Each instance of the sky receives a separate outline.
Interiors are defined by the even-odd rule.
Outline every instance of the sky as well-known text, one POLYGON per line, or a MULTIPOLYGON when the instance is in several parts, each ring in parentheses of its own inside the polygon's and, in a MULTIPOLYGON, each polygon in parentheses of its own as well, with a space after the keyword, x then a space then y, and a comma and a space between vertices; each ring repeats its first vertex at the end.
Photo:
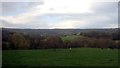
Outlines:
POLYGON ((81 28, 79 29, 94 28, 118 28, 118 2, 101 2, 81 0, 41 0, 38 2, 2 2, 0 4, 1 5, 3 6, 0 6, 1 10, 0 13, 0 21, 3 23, 0 23, 0 27, 15 28, 24 28, 41 29, 57 29, 55 28, 62 29, 76 29, 81 28))

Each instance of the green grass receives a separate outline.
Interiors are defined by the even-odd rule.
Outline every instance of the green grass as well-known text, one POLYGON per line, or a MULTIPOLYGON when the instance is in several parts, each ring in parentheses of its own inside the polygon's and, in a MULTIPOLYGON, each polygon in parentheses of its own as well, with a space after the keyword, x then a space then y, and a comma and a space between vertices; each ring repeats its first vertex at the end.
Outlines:
POLYGON ((0 68, 2 65, 2 50, 0 50, 0 68))
POLYGON ((72 51, 70 51, 67 49, 58 49, 55 51, 51 50, 53 49, 39 50, 4 50, 3 53, 3 61, 2 59, 3 63, 3 66, 31 66, 117 66, 118 64, 118 51, 117 49, 111 50, 108 51, 107 49, 103 49, 102 51, 102 49, 94 48, 73 48, 72 51))
POLYGON ((79 37, 83 37, 79 35, 69 35, 62 37, 62 39, 63 41, 68 40, 70 41, 79 37))

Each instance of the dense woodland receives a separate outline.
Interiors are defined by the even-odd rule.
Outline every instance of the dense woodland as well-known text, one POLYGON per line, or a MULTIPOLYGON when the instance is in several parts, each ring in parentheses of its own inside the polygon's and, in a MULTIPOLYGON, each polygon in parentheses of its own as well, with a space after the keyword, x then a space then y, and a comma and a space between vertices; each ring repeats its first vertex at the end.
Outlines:
POLYGON ((20 32, 14 32, 6 30, 2 30, 2 49, 5 50, 23 49, 45 49, 52 48, 50 49, 66 48, 79 48, 84 47, 97 48, 101 48, 101 49, 105 48, 109 48, 113 49, 116 48, 120 48, 120 46, 117 44, 120 44, 120 32, 119 30, 111 32, 103 31, 105 32, 95 31, 79 32, 77 32, 69 34, 70 35, 75 36, 79 36, 73 39, 69 40, 62 39, 67 36, 68 36, 67 34, 57 35, 51 35, 51 36, 39 34, 40 35, 34 35, 32 36, 28 34, 20 32))

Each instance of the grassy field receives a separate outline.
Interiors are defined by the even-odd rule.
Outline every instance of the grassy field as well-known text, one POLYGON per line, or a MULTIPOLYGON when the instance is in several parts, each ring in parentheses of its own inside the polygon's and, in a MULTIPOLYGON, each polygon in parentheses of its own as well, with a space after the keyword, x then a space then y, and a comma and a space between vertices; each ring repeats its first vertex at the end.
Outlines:
POLYGON ((70 41, 71 40, 81 37, 82 37, 84 36, 76 35, 69 35, 62 37, 62 39, 63 41, 68 40, 70 41))
POLYGON ((10 66, 8 65, 13 66, 117 66, 118 64, 118 51, 117 49, 111 50, 108 51, 107 49, 103 49, 102 51, 102 49, 94 48, 73 48, 72 51, 69 51, 69 49, 58 49, 55 51, 51 49, 41 50, 4 50, 3 53, 3 61, 2 59, 3 63, 2 62, 3 66, 10 66))
POLYGON ((0 68, 2 65, 2 50, 0 50, 0 68))
POLYGON ((84 37, 85 36, 75 35, 69 35, 61 37, 63 41, 67 41, 65 40, 69 41, 80 38, 84 37))

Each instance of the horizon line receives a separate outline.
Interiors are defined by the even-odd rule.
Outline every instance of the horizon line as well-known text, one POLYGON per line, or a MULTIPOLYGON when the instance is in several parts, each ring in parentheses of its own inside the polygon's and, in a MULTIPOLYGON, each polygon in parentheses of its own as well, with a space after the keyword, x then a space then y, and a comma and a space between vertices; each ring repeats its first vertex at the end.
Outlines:
POLYGON ((119 29, 119 27, 114 28, 110 27, 112 28, 21 28, 9 27, 0 27, 1 30, 1 28, 4 29, 119 29))

